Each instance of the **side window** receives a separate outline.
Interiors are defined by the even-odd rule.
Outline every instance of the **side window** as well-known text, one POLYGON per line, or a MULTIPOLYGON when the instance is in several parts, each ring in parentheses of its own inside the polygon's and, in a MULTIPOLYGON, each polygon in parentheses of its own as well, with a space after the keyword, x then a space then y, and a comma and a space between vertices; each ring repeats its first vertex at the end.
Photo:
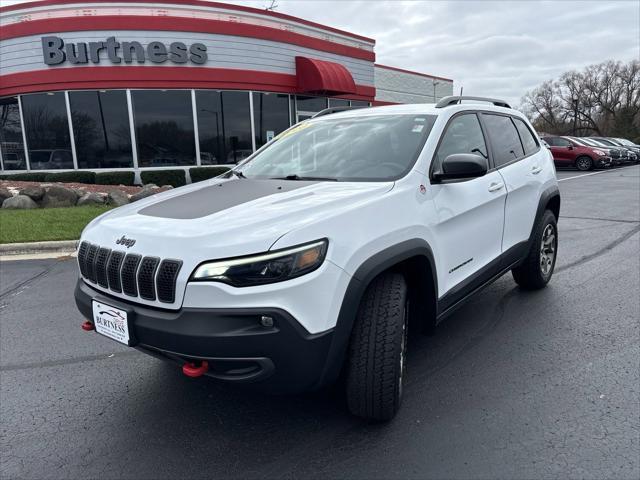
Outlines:
POLYGON ((460 115, 456 117, 449 123, 443 136, 433 161, 433 171, 439 171, 442 161, 449 155, 460 153, 474 153, 482 156, 488 158, 487 148, 479 121, 475 113, 460 115))
POLYGON ((491 140, 492 150, 494 158, 495 166, 498 167, 519 158, 524 156, 524 151, 517 131, 510 117, 500 115, 488 114, 483 114, 483 119, 487 128, 489 137, 491 140))
POLYGON ((525 154, 528 155, 538 150, 539 146, 535 138, 528 127, 522 120, 517 118, 512 118, 515 124, 521 139, 524 149, 525 154))
POLYGON ((549 146, 556 146, 555 141, 555 137, 544 137, 543 140, 546 141, 549 146))
POLYGON ((573 145, 567 140, 559 137, 555 139, 555 146, 563 147, 567 147, 573 145))

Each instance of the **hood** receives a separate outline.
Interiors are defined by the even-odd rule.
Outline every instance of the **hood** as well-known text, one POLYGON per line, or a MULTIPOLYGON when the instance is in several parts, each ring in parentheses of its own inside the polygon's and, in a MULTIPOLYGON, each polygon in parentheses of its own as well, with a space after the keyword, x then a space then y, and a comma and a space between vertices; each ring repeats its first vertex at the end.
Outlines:
POLYGON ((347 182, 237 179, 233 178, 201 182, 159 194, 114 210, 96 219, 83 231, 83 240, 116 249, 116 241, 124 236, 136 242, 125 250, 129 253, 137 253, 165 258, 180 258, 187 249, 187 256, 195 256, 199 260, 224 258, 266 251, 282 236, 292 230, 353 208, 379 196, 393 188, 393 182, 347 182))

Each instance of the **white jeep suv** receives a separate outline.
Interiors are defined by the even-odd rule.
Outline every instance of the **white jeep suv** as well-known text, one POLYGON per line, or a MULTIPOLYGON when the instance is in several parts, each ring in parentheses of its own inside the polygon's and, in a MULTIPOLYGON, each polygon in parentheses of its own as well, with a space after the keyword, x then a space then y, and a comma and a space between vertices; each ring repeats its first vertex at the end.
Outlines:
POLYGON ((400 406, 409 323, 414 331, 430 329, 480 289, 510 270, 522 289, 544 288, 553 273, 558 243, 557 229, 560 201, 553 160, 525 117, 501 101, 474 97, 447 97, 435 105, 398 105, 334 112, 330 109, 288 129, 228 173, 217 178, 164 192, 104 214, 85 227, 78 250, 80 275, 75 292, 78 308, 88 320, 82 326, 154 356, 178 362, 188 376, 205 375, 278 393, 316 389, 343 378, 350 412, 365 418, 384 420, 392 418, 400 406))

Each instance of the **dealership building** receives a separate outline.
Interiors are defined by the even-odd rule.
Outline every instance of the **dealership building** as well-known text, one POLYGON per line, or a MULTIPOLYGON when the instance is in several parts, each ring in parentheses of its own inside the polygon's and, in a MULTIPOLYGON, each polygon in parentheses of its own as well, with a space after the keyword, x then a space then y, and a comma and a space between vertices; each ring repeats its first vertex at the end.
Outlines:
POLYGON ((71 169, 121 169, 134 170, 235 164, 292 125, 327 107, 381 105, 397 103, 430 103, 453 92, 453 80, 377 64, 374 39, 275 12, 234 5, 194 0, 136 2, 45 0, 0 8, 0 165, 4 171, 32 171, 71 169))

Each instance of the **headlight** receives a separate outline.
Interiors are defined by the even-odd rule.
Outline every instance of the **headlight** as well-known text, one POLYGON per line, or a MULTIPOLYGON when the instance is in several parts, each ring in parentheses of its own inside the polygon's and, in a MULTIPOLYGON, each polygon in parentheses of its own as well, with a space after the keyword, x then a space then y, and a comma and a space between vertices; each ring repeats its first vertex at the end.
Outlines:
POLYGON ((321 266, 326 254, 328 241, 324 239, 310 243, 276 251, 256 255, 216 261, 207 262, 198 266, 192 275, 191 280, 196 281, 216 281, 239 287, 260 285, 288 280, 311 272, 321 266))
POLYGON ((601 156, 605 156, 607 154, 604 151, 600 150, 594 150, 594 154, 595 152, 596 154, 601 156))

